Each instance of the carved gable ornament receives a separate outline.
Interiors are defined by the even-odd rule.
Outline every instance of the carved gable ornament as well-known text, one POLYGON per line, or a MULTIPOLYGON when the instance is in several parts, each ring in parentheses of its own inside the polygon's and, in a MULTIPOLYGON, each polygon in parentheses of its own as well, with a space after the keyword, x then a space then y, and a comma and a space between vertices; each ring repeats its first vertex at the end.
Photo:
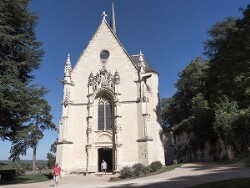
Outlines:
POLYGON ((90 73, 88 85, 91 86, 92 86, 94 91, 102 87, 107 88, 113 91, 115 90, 115 85, 118 85, 120 82, 120 77, 117 70, 113 76, 110 71, 109 73, 105 67, 103 67, 96 75, 95 77, 92 72, 91 75, 90 73))

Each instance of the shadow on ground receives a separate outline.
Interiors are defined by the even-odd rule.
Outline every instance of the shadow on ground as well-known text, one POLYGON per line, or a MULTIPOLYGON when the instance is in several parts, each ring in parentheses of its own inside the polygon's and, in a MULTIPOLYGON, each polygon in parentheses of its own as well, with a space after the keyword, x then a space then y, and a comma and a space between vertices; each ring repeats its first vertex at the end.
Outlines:
MULTIPOLYGON (((130 183, 126 184, 125 181, 123 185, 110 186, 113 188, 117 187, 121 188, 130 187, 152 188, 150 187, 157 188, 186 188, 199 184, 229 179, 238 178, 250 177, 250 168, 239 168, 221 169, 216 165, 206 166, 208 165, 201 164, 201 166, 193 165, 187 166, 183 168, 188 168, 192 171, 209 170, 207 174, 205 173, 201 175, 180 176, 175 178, 167 178, 169 177, 164 178, 164 177, 160 178, 158 182, 145 184, 146 185, 139 185, 135 182, 136 183, 130 183)), ((140 183, 139 181, 136 182, 140 183)))

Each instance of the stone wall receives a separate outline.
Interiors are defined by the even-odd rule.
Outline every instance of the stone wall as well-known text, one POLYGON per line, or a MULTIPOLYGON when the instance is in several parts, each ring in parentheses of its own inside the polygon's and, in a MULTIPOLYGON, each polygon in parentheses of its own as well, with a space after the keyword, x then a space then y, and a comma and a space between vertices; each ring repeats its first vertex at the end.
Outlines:
POLYGON ((116 152, 117 171, 124 166, 130 166, 136 163, 140 162, 141 155, 139 152, 140 145, 139 140, 144 123, 142 119, 143 115, 148 114, 146 120, 148 121, 147 130, 151 141, 147 141, 146 162, 148 164, 156 160, 160 160, 164 164, 163 144, 160 137, 162 133, 160 125, 159 111, 158 80, 158 75, 150 72, 151 76, 147 83, 147 93, 149 100, 144 103, 138 100, 139 95, 138 83, 142 82, 138 79, 138 71, 131 61, 126 51, 121 44, 118 39, 111 31, 105 20, 103 20, 73 69, 70 74, 70 78, 65 78, 66 82, 64 86, 64 96, 62 104, 62 118, 60 123, 59 138, 59 142, 56 160, 65 172, 80 171, 94 172, 98 170, 98 148, 103 147, 112 147, 116 152), (102 93, 108 95, 112 100, 114 119, 114 126, 112 131, 106 131, 106 136, 110 133, 110 137, 105 137, 106 139, 101 140, 104 134, 100 134, 98 130, 98 98, 102 93), (99 86, 96 88, 89 84, 90 75, 97 75, 102 70, 107 70, 109 75, 119 74, 120 83, 113 88, 99 86), (106 61, 100 60, 100 52, 107 49, 110 53, 109 57, 106 61))
POLYGON ((178 133, 178 135, 171 135, 168 133, 167 137, 175 136, 174 137, 174 148, 175 152, 174 159, 175 159, 179 162, 191 162, 196 161, 200 162, 207 161, 205 162, 221 160, 227 156, 227 152, 225 147, 222 141, 218 140, 217 143, 212 146, 207 142, 202 150, 193 148, 191 144, 189 142, 190 135, 185 132, 181 132, 183 133, 178 133))

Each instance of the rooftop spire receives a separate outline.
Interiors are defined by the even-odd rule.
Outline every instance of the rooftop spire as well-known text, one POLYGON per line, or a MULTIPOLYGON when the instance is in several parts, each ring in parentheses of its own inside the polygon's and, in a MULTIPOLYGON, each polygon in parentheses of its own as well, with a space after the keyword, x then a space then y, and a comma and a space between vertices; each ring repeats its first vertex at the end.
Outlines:
POLYGON ((71 63, 70 58, 70 54, 68 53, 66 64, 66 65, 70 65, 71 63))
POLYGON ((140 49, 139 60, 141 62, 143 62, 143 55, 141 50, 140 49))
POLYGON ((115 14, 114 7, 114 1, 112 1, 112 11, 111 15, 110 26, 115 34, 117 33, 116 28, 115 14))
POLYGON ((145 67, 146 69, 145 64, 143 57, 142 51, 140 49, 139 59, 139 63, 140 71, 141 73, 145 73, 145 67))
POLYGON ((68 55, 65 67, 64 72, 64 76, 66 77, 70 77, 72 68, 71 67, 70 55, 68 52, 68 55))

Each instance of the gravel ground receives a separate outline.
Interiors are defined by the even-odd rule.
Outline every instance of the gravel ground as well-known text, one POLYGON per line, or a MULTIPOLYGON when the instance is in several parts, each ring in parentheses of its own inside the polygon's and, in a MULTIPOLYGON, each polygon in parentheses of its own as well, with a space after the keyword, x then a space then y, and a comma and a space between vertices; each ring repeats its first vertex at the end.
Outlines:
MULTIPOLYGON (((190 163, 181 166, 172 171, 152 176, 145 177, 136 179, 132 179, 114 182, 109 182, 110 177, 112 177, 115 175, 103 175, 99 174, 95 175, 89 175, 85 176, 81 175, 72 175, 61 178, 59 183, 58 188, 91 188, 110 187, 114 188, 119 187, 148 187, 159 188, 186 188, 197 184, 216 181, 237 178, 250 177, 250 168, 240 168, 220 166, 213 163, 190 163)), ((38 188, 55 187, 52 179, 51 181, 29 184, 21 184, 4 186, 0 186, 0 187, 15 188, 38 188)))

